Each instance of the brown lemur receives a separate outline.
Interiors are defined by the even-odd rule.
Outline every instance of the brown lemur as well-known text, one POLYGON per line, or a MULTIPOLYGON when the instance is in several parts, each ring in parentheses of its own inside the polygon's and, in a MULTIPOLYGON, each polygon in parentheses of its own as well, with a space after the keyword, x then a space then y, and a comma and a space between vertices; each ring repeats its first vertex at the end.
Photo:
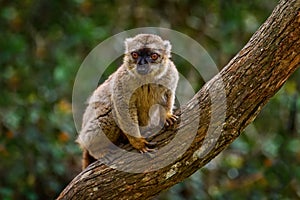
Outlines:
POLYGON ((98 133, 103 132, 111 142, 116 143, 121 137, 125 136, 131 145, 141 153, 145 153, 154 150, 150 148, 149 143, 143 135, 143 133, 151 124, 159 122, 168 126, 173 124, 178 118, 172 112, 175 99, 175 92, 179 77, 178 72, 174 64, 171 60, 171 46, 170 42, 166 40, 162 40, 159 36, 151 34, 139 34, 134 37, 125 39, 125 53, 122 65, 102 84, 94 91, 88 102, 88 105, 83 116, 82 128, 77 141, 83 150, 83 159, 82 164, 83 169, 87 167, 90 163, 102 157, 106 152, 101 152, 100 145, 108 145, 98 133))

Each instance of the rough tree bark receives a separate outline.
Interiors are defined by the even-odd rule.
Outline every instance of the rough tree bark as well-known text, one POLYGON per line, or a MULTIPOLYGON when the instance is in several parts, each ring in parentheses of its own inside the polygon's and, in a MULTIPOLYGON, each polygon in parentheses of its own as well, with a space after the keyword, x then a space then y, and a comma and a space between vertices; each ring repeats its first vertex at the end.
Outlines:
MULTIPOLYGON (((94 163, 76 177, 72 181, 61 193, 57 199, 148 199, 155 196, 160 192, 172 186, 188 177, 210 161, 238 137, 248 124, 252 122, 269 99, 278 91, 288 78, 300 65, 300 0, 281 0, 271 15, 253 36, 243 49, 235 56, 221 72, 203 86, 190 102, 181 107, 181 111, 178 111, 178 115, 187 114, 188 119, 180 122, 173 127, 162 131, 161 135, 153 139, 157 141, 158 147, 171 140, 173 135, 180 129, 189 130, 189 124, 196 116, 200 118, 198 130, 196 135, 187 151, 174 162, 158 170, 141 173, 128 173, 108 167, 98 161, 94 163), (219 83, 222 82, 227 105, 225 118, 211 122, 211 98, 216 98, 215 113, 223 115, 222 100, 218 98, 219 83), (204 154, 202 147, 209 144, 210 140, 205 140, 209 126, 213 127, 210 134, 220 134, 212 148, 204 154)), ((171 148, 181 148, 180 144, 174 146, 171 148)))

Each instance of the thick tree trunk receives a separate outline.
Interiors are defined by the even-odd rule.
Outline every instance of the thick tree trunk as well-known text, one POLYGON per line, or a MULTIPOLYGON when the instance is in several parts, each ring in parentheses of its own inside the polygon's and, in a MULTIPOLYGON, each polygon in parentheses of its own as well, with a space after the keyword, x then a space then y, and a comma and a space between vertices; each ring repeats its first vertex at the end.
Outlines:
MULTIPOLYGON (((161 135, 155 138, 159 147, 171 140, 178 130, 184 130, 187 134, 190 130, 189 126, 195 118, 200 116, 198 131, 189 148, 174 162, 158 170, 141 173, 129 173, 110 168, 98 161, 94 163, 76 177, 72 181, 63 191, 57 199, 148 199, 188 177, 207 163, 222 151, 237 138, 247 125, 253 121, 262 108, 268 101, 281 87, 288 78, 300 65, 300 0, 282 0, 267 20, 253 36, 248 43, 230 62, 223 70, 203 87, 187 105, 183 106, 177 115, 181 116, 185 114, 189 118, 180 122, 173 127, 163 131, 161 135), (217 116, 226 116, 222 118, 217 116)), ((181 138, 180 143, 173 144, 172 148, 180 149, 182 144, 192 138, 181 138)), ((150 167, 153 163, 144 163, 150 167)))

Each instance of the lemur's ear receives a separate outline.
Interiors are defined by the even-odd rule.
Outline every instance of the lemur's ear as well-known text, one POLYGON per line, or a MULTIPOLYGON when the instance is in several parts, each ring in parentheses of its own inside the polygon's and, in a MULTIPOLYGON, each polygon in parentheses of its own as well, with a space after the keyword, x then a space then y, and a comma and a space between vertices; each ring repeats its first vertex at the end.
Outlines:
POLYGON ((172 47, 169 41, 168 40, 164 40, 163 42, 165 47, 167 56, 170 57, 171 57, 171 49, 172 47))
POLYGON ((124 42, 125 48, 125 53, 128 53, 129 49, 129 45, 133 40, 133 38, 126 38, 124 42))

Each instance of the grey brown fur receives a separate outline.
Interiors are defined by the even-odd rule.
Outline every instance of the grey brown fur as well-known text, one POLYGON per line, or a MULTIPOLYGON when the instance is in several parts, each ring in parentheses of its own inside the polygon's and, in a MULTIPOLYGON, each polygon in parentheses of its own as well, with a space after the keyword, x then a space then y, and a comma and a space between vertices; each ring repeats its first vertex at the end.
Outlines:
POLYGON ((88 105, 83 117, 82 129, 77 140, 83 150, 83 168, 87 167, 93 160, 101 158, 106 152, 101 149, 111 143, 107 139, 115 143, 123 136, 127 138, 130 144, 141 153, 147 152, 152 150, 147 146, 149 144, 144 135, 145 130, 149 130, 150 126, 156 125, 162 122, 169 126, 178 118, 172 113, 175 97, 175 92, 179 77, 176 67, 170 59, 171 55, 171 46, 169 41, 163 40, 158 35, 146 34, 140 34, 125 40, 125 53, 123 63, 109 78, 94 91, 88 102, 88 105), (134 60, 133 52, 142 52, 138 58, 134 60), (102 132, 108 137, 103 137, 102 132))

